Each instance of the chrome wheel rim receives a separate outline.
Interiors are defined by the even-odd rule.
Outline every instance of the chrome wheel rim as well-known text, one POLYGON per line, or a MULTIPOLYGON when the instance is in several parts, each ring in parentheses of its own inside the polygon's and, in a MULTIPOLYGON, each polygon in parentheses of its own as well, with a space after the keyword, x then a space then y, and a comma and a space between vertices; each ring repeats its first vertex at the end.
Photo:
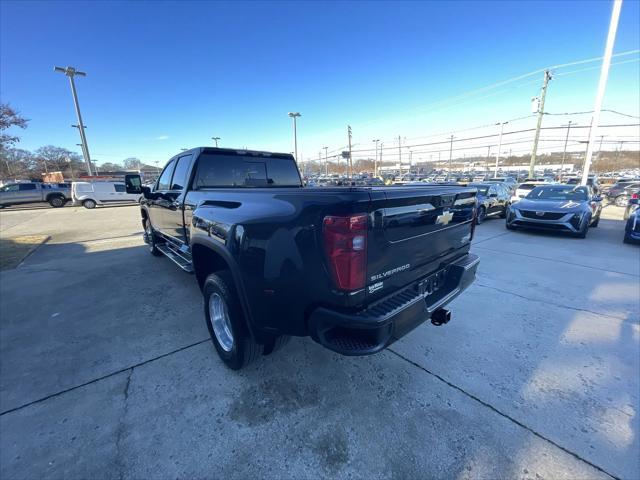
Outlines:
POLYGON ((152 251, 154 247, 153 242, 153 235, 149 220, 148 222, 147 220, 145 223, 145 230, 146 242, 148 243, 150 251, 151 249, 152 251))
POLYGON ((228 352, 232 350, 234 341, 227 307, 225 302, 219 294, 213 293, 209 299, 209 311, 210 319, 214 333, 219 344, 224 351, 228 352))

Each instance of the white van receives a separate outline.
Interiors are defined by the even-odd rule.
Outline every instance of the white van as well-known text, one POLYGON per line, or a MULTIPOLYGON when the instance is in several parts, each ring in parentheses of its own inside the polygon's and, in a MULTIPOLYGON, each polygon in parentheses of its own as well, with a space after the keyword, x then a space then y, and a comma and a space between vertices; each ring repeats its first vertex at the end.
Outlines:
POLYGON ((124 182, 118 182, 106 181, 104 182, 72 182, 71 192, 73 205, 82 205, 86 208, 90 209, 94 208, 98 205, 121 203, 135 203, 139 202, 140 194, 127 194, 124 182))

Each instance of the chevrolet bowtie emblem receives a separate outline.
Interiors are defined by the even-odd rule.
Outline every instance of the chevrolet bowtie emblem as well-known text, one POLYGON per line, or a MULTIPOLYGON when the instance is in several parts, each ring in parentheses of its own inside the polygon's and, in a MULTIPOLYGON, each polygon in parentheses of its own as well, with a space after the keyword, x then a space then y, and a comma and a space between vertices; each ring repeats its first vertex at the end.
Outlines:
POLYGON ((437 216, 436 221, 437 224, 447 225, 453 218, 453 214, 449 211, 445 211, 440 215, 437 216))

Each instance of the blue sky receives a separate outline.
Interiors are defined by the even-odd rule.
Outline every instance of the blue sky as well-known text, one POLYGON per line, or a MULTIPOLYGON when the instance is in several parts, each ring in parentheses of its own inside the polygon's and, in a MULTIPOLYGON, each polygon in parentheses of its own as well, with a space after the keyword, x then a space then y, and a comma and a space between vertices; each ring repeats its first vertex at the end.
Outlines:
MULTIPOLYGON (((355 144, 369 148, 374 137, 390 143, 399 135, 411 139, 531 114, 530 99, 539 92, 542 74, 454 102, 451 98, 542 67, 602 56, 611 10, 610 1, 572 2, 269 2, 24 2, 0 2, 0 96, 31 120, 19 146, 30 150, 49 143, 78 151, 78 132, 69 126, 76 121, 67 79, 53 70, 53 65, 71 65, 89 73, 76 81, 92 157, 100 162, 119 161, 133 155, 147 162, 164 161, 182 148, 211 144, 210 136, 222 137, 221 146, 283 151, 293 151, 289 111, 300 111, 299 148, 303 158, 315 157, 324 145, 336 150, 346 143, 346 124, 352 124, 355 144)), ((549 89, 546 110, 560 112, 592 110, 598 76, 598 62, 559 69, 549 89)), ((611 73, 604 107, 639 116, 640 67, 637 54, 616 58, 611 73)), ((640 49, 639 2, 624 1, 615 52, 640 49)), ((635 121, 605 114, 604 121, 635 121)), ((544 120, 561 124, 563 118, 544 120)))

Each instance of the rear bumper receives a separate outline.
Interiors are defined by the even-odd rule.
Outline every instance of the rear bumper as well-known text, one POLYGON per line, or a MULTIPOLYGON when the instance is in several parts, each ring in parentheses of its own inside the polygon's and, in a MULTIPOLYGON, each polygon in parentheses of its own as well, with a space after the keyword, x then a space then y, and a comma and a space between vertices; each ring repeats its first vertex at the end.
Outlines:
POLYGON ((415 282, 397 292, 370 305, 366 309, 352 313, 346 313, 322 307, 318 308, 312 312, 309 321, 310 334, 314 340, 329 349, 344 355, 366 355, 375 353, 385 348, 431 318, 435 311, 447 305, 473 282, 479 261, 477 256, 468 254, 443 269, 415 282))

